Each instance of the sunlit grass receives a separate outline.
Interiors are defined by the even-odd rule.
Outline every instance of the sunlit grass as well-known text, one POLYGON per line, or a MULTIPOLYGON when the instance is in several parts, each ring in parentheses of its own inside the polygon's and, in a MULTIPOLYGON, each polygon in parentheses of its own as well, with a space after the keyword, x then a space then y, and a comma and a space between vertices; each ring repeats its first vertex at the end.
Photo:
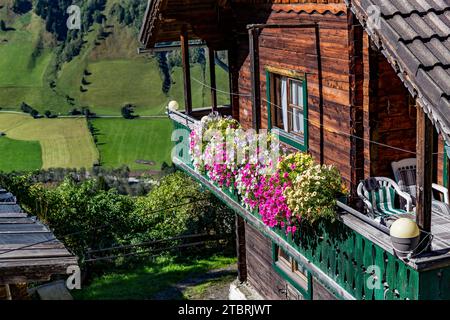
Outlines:
POLYGON ((221 268, 225 267, 236 262, 236 258, 221 256, 214 256, 207 259, 192 259, 180 260, 170 257, 161 257, 152 262, 150 261, 145 265, 132 270, 110 273, 96 279, 89 285, 80 291, 74 293, 75 298, 88 300, 93 299, 150 299, 157 293, 167 288, 171 285, 190 277, 204 273, 209 270, 221 268))

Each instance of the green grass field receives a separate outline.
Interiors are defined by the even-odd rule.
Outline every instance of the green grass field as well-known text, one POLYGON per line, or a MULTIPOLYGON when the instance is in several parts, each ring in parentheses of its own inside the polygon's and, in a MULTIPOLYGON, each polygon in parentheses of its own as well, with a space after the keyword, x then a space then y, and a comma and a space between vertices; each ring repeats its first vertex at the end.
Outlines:
POLYGON ((236 262, 235 257, 213 256, 207 259, 191 259, 182 261, 178 261, 172 258, 163 257, 159 258, 154 262, 150 262, 143 266, 138 267, 131 270, 126 270, 119 272, 110 273, 95 279, 92 283, 80 291, 74 292, 75 299, 82 300, 116 300, 150 299, 157 293, 186 278, 202 274, 210 270, 226 267, 236 262))
POLYGON ((102 166, 109 167, 119 167, 125 164, 134 170, 147 169, 159 170, 163 161, 170 163, 170 155, 172 146, 171 139, 172 126, 168 119, 153 118, 155 119, 136 119, 132 120, 118 119, 96 119, 92 120, 95 129, 98 130, 97 136, 98 140, 97 144, 100 152, 102 166), (154 161, 156 165, 150 166, 136 163, 136 160, 154 161))
MULTIPOLYGON (((2 113, 0 116, 0 131, 5 132, 8 138, 25 142, 36 141, 40 144, 42 151, 41 159, 43 168, 59 167, 70 168, 79 168, 83 167, 90 168, 98 159, 98 153, 84 118, 58 119, 34 119, 28 115, 8 114, 2 113)), ((17 156, 18 157, 25 151, 20 151, 17 156)))
MULTIPOLYGON (((167 95, 162 92, 162 79, 156 58, 137 54, 138 43, 137 36, 130 28, 121 26, 112 18, 107 20, 112 27, 106 30, 111 33, 106 39, 98 40, 99 24, 94 25, 89 33, 83 38, 86 42, 80 54, 68 63, 63 64, 55 79, 51 72, 55 58, 53 37, 46 32, 44 26, 45 22, 31 12, 8 20, 6 25, 16 30, 5 32, 0 30, 0 107, 6 110, 19 110, 20 102, 26 102, 42 113, 47 109, 62 116, 75 107, 79 108, 86 106, 99 115, 120 115, 120 108, 128 102, 137 106, 136 113, 142 115, 160 115, 164 113, 165 107, 170 100, 177 100, 183 108, 183 81, 181 68, 175 66, 172 71, 172 87, 167 95), (51 89, 49 85, 51 80, 56 81, 56 88, 51 89), (68 102, 67 96, 74 98, 74 106, 68 102), (85 76, 85 69, 91 74, 85 76)), ((210 106, 210 89, 192 79, 192 95, 194 108, 198 108, 210 106)), ((218 66, 216 69, 218 89, 229 92, 228 81, 228 74, 218 66)), ((208 69, 203 73, 199 64, 191 65, 191 76, 208 85, 208 69)), ((229 98, 226 94, 218 93, 219 104, 228 104, 229 98)), ((5 17, 5 7, 0 12, 0 18, 5 17)), ((110 0, 107 5, 108 9, 115 1, 110 0)))
MULTIPOLYGON (((121 115, 120 108, 127 103, 136 105, 135 113, 142 116, 163 115, 167 104, 170 100, 176 100, 184 109, 183 79, 181 67, 172 67, 172 87, 166 96, 162 91, 162 79, 156 59, 150 55, 137 55, 138 44, 136 30, 119 25, 114 17, 107 17, 109 27, 105 27, 110 34, 106 39, 99 39, 100 24, 94 24, 84 37, 85 43, 80 54, 71 61, 63 64, 57 74, 52 72, 56 56, 55 38, 45 30, 45 22, 32 12, 20 16, 13 14, 4 6, 0 11, 0 19, 5 21, 10 31, 0 31, 0 110, 5 111, 20 111, 20 104, 24 101, 43 114, 47 109, 56 114, 65 115, 72 109, 86 106, 99 115, 121 115), (56 88, 50 88, 50 81, 55 81, 56 88), (67 98, 74 99, 73 106, 67 98), (83 91, 79 90, 84 81, 83 91)), ((0 131, 7 131, 7 139, 3 140, 2 148, 8 147, 17 156, 20 143, 27 149, 25 142, 35 141, 40 147, 40 154, 31 151, 23 164, 17 164, 17 168, 8 161, 8 166, 0 162, 0 169, 9 170, 25 168, 36 168, 41 163, 42 168, 57 167, 90 167, 100 156, 103 166, 112 167, 127 165, 136 170, 159 169, 163 161, 170 162, 171 143, 170 138, 172 127, 170 121, 165 119, 144 120, 100 119, 93 121, 100 131, 98 151, 92 140, 84 119, 33 119, 28 115, 16 115, 0 112, 0 131), (155 166, 136 164, 136 160, 155 161, 155 166)), ((203 70, 200 64, 192 64, 191 68, 193 108, 210 107, 210 88, 199 83, 209 84, 209 69, 203 70)), ((228 73, 216 66, 218 90, 229 91, 228 73)), ((229 95, 218 92, 218 104, 229 104, 229 95)), ((118 0, 109 0, 104 14, 108 15, 111 7, 118 0)))
POLYGON ((42 166, 42 160, 41 148, 39 142, 33 141, 25 141, 15 140, 5 137, 0 137, 0 171, 10 172, 13 171, 24 171, 40 169, 42 166))

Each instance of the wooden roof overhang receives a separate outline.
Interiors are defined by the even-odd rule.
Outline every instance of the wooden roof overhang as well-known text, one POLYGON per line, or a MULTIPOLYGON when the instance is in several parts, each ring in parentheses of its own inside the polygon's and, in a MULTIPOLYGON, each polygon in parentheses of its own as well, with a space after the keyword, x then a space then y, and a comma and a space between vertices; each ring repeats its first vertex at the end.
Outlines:
POLYGON ((419 105, 432 121, 437 130, 441 133, 448 144, 450 144, 450 2, 446 0, 354 0, 345 0, 371 38, 374 43, 387 59, 419 105), (380 16, 377 25, 374 26, 367 22, 376 14, 375 10, 379 10, 380 16))
POLYGON ((49 229, 35 218, 28 217, 26 213, 21 212, 20 206, 9 204, 7 205, 0 203, 0 285, 22 283, 48 281, 54 275, 62 275, 66 274, 68 266, 78 266, 77 257, 68 251, 61 242, 57 240, 49 229))
POLYGON ((225 48, 227 42, 231 36, 229 32, 224 32, 224 28, 228 25, 231 18, 227 0, 149 0, 142 27, 140 33, 140 41, 146 50, 154 47, 156 43, 179 41, 182 28, 185 26, 189 35, 190 40, 200 39, 204 41, 211 47, 217 50, 225 48))
POLYGON ((190 39, 201 39, 216 50, 229 48, 238 35, 247 37, 247 24, 265 23, 268 17, 267 13, 273 12, 277 13, 284 12, 306 13, 311 14, 316 13, 323 14, 327 13, 338 14, 343 14, 347 12, 346 4, 339 0, 322 0, 320 4, 305 0, 290 1, 282 0, 149 0, 140 34, 140 41, 146 50, 152 48, 159 42, 179 41, 180 31, 183 25, 187 26, 190 39))

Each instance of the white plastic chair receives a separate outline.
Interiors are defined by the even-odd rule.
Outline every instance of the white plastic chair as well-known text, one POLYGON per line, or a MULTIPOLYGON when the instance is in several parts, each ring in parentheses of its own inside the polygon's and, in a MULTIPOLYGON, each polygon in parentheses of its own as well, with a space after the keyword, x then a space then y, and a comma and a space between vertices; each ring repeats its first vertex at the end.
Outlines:
MULTIPOLYGON (((392 162, 391 165, 394 173, 395 179, 398 184, 402 190, 408 193, 415 199, 416 197, 416 158, 408 158, 396 162, 392 162), (408 171, 413 175, 412 182, 403 181, 401 174, 402 171, 408 171)), ((443 199, 445 204, 449 205, 449 193, 448 188, 437 184, 433 182, 432 188, 439 193, 443 195, 443 199)))
MULTIPOLYGON (((376 203, 375 197, 370 194, 378 191, 371 191, 366 190, 363 180, 358 186, 357 191, 358 195, 363 201, 369 214, 374 218, 382 216, 390 216, 395 215, 394 211, 400 214, 412 213, 413 209, 412 199, 410 195, 400 189, 400 188, 392 179, 384 177, 373 177, 378 183, 380 189, 385 188, 393 188, 398 196, 399 196, 406 201, 405 209, 400 209, 392 208, 384 210, 380 208, 378 203, 376 203)), ((394 199, 392 199, 391 205, 393 205, 394 199)))

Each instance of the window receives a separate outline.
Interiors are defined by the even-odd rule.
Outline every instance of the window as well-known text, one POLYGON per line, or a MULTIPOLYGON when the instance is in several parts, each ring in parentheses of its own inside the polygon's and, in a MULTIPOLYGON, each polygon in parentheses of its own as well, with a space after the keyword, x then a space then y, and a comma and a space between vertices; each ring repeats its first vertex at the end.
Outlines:
POLYGON ((280 134, 288 138, 287 143, 294 142, 293 146, 306 152, 307 148, 307 104, 306 81, 292 76, 287 76, 267 71, 268 89, 267 95, 270 107, 269 112, 270 128, 280 129, 280 134))
POLYGON ((307 297, 309 289, 309 273, 282 249, 274 244, 274 261, 275 269, 295 287, 304 295, 307 297))

